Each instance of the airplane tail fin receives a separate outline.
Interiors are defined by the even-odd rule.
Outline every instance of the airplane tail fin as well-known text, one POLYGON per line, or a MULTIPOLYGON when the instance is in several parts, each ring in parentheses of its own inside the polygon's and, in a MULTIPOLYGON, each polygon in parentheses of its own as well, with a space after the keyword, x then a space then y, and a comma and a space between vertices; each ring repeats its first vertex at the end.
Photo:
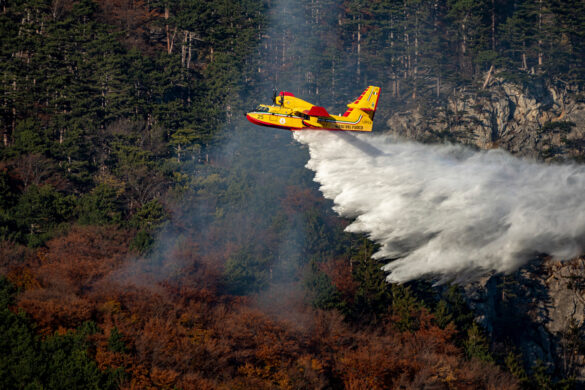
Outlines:
POLYGON ((343 115, 350 122, 356 126, 350 130, 355 131, 372 131, 374 116, 377 108, 380 92, 380 87, 373 86, 369 86, 355 101, 347 105, 348 109, 343 115))
POLYGON ((355 101, 347 105, 349 109, 342 115, 345 117, 355 116, 359 113, 353 111, 360 111, 366 115, 372 120, 373 120, 376 111, 380 93, 380 87, 373 86, 369 86, 355 101))

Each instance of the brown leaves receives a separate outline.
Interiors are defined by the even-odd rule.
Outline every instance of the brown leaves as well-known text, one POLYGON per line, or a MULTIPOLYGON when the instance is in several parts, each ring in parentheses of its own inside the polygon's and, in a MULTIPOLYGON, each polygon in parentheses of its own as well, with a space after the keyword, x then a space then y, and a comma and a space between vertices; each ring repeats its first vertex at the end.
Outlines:
POLYGON ((351 266, 347 260, 341 259, 334 259, 320 264, 320 269, 330 278, 332 283, 339 291, 343 295, 345 300, 351 299, 355 294, 358 284, 353 278, 351 270, 351 266))
POLYGON ((35 256, 26 256, 27 265, 12 266, 8 272, 9 279, 16 285, 25 289, 18 299, 19 306, 29 313, 45 331, 50 333, 59 328, 74 328, 89 320, 93 319, 97 311, 97 307, 87 292, 95 282, 103 278, 122 262, 127 252, 127 243, 129 239, 129 232, 109 228, 89 227, 73 227, 67 235, 53 239, 46 244, 48 248, 38 250, 35 256))
POLYGON ((93 305, 86 299, 78 297, 67 290, 52 288, 41 288, 39 289, 27 290, 18 298, 18 306, 22 308, 33 317, 37 323, 45 332, 49 333, 60 328, 73 329, 81 325, 92 318, 94 309, 93 305))
POLYGON ((89 287, 97 281, 117 268, 125 258, 128 252, 128 244, 130 237, 130 232, 109 227, 88 227, 74 226, 67 235, 53 239, 47 243, 48 251, 38 270, 39 275, 46 285, 65 286, 71 291, 77 293, 89 287))
POLYGON ((179 375, 177 371, 170 369, 162 369, 155 366, 150 370, 150 376, 154 385, 160 387, 166 388, 170 388, 174 386, 179 375))
POLYGON ((17 287, 21 288, 25 290, 33 289, 42 287, 40 283, 33 273, 29 267, 23 266, 17 266, 8 271, 6 275, 7 279, 13 284, 17 287))
MULTIPOLYGON (((128 268, 128 243, 133 232, 108 228, 74 226, 68 234, 48 242, 46 250, 25 253, 18 266, 12 265, 8 275, 12 282, 26 290, 18 298, 18 306, 30 313, 45 334, 74 328, 89 320, 95 321, 102 332, 94 335, 95 357, 101 369, 122 367, 128 376, 122 387, 128 389, 157 388, 282 388, 289 389, 340 386, 350 389, 418 388, 429 385, 438 388, 513 388, 514 380, 489 363, 464 360, 462 352, 453 343, 454 327, 439 328, 426 310, 415 307, 409 314, 417 325, 416 330, 400 332, 391 316, 385 319, 385 326, 356 329, 345 322, 338 312, 314 310, 300 299, 282 300, 283 292, 273 288, 257 299, 237 298, 220 294, 217 285, 222 269, 212 262, 222 262, 221 255, 209 256, 200 254, 198 245, 186 243, 161 256, 160 261, 177 268, 177 272, 158 282, 151 271, 128 268), (123 349, 112 348, 109 341, 115 327, 125 343, 123 349)), ((348 265, 341 260, 332 260, 321 267, 348 300, 357 289, 348 265)), ((14 249, 0 248, 7 253, 14 249)))

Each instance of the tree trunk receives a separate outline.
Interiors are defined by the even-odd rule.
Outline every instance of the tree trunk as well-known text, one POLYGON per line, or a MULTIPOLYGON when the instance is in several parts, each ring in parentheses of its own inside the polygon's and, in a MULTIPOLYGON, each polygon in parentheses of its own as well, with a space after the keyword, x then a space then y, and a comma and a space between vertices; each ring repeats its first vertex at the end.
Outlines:
POLYGON ((331 69, 332 75, 332 87, 331 85, 332 100, 334 101, 336 100, 335 95, 336 97, 335 90, 335 61, 333 58, 332 63, 332 71, 331 69))
MULTIPOLYGON (((10 137, 14 137, 16 124, 17 113, 15 103, 13 100, 12 116, 11 129, 10 137)), ((17 85, 16 80, 14 80, 13 85, 14 96, 15 94, 16 96, 17 85)), ((10 138, 6 136, 7 140, 7 144, 10 143, 10 138)))
POLYGON ((414 101, 417 97, 418 77, 418 66, 419 46, 419 42, 418 38, 419 30, 419 26, 418 9, 415 13, 415 35, 414 44, 415 48, 414 57, 414 67, 413 71, 414 75, 414 85, 412 97, 414 101))
POLYGON ((361 23, 358 23, 357 40, 357 72, 358 80, 359 80, 361 69, 361 23))
POLYGON ((281 68, 284 68, 285 62, 285 54, 286 42, 285 35, 283 32, 282 41, 282 53, 281 64, 281 68))
POLYGON ((491 8, 491 35, 492 33, 491 41, 492 51, 494 51, 495 53, 496 47, 496 41, 495 14, 495 0, 492 0, 491 3, 492 7, 491 8))
POLYGON ((539 0, 539 14, 538 35, 538 65, 541 66, 543 65, 542 41, 542 0, 539 0))
MULTIPOLYGON (((408 79, 407 78, 410 72, 410 43, 408 29, 408 24, 404 22, 404 38, 405 46, 404 65, 403 63, 404 71, 404 79, 408 79)), ((409 17, 407 10, 407 1, 405 0, 403 4, 404 14, 404 20, 407 21, 409 17)))
POLYGON ((177 28, 175 26, 174 32, 171 34, 168 23, 168 20, 170 16, 170 11, 168 6, 166 6, 165 9, 164 13, 164 17, 167 22, 165 25, 166 34, 167 48, 167 52, 168 54, 172 54, 172 52, 174 44, 174 40, 177 32, 177 28))
POLYGON ((181 49, 181 65, 182 67, 186 67, 187 47, 188 36, 189 32, 185 30, 183 33, 183 39, 181 49))
POLYGON ((465 56, 467 51, 467 44, 466 25, 466 21, 467 17, 465 17, 462 24, 462 45, 461 47, 462 51, 462 55, 465 56))
POLYGON ((491 78, 492 73, 494 69, 494 65, 492 64, 486 76, 486 78, 482 87, 484 89, 486 88, 491 78))
MULTIPOLYGON (((8 132, 7 123, 3 126, 2 133, 2 141, 4 146, 7 147, 8 145, 8 132)), ((6 98, 8 97, 4 96, 3 103, 4 108, 6 108, 8 99, 6 98)))
POLYGON ((192 57, 192 43, 193 33, 189 31, 188 48, 187 59, 186 68, 189 68, 192 57))

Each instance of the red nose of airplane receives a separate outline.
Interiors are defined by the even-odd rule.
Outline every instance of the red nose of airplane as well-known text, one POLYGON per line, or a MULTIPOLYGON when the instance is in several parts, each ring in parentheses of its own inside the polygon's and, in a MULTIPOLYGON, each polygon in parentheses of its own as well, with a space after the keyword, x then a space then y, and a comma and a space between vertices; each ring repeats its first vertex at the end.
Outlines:
POLYGON ((248 114, 247 113, 246 117, 250 122, 256 125, 265 126, 269 126, 270 128, 270 124, 263 122, 255 118, 252 115, 248 114))
POLYGON ((246 114, 246 116, 247 120, 254 124, 260 124, 260 122, 248 114, 246 114))

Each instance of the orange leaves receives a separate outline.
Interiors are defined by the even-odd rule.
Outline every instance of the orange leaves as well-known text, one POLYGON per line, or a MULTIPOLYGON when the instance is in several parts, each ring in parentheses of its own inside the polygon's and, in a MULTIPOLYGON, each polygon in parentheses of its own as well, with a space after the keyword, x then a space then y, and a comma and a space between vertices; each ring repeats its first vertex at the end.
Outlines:
POLYGON ((120 229, 110 226, 73 226, 67 235, 53 239, 47 243, 48 252, 47 261, 54 263, 62 261, 63 256, 67 258, 72 257, 79 261, 90 263, 106 262, 111 269, 114 266, 119 265, 119 261, 128 253, 128 244, 132 236, 132 232, 120 229))
POLYGON ((25 266, 16 267, 9 271, 6 276, 10 282, 16 286, 25 290, 33 289, 42 287, 40 283, 33 273, 30 268, 25 266))
POLYGON ((111 315, 120 313, 121 309, 121 303, 114 299, 111 299, 100 305, 99 310, 103 312, 111 315))
POLYGON ((5 269, 10 269, 11 266, 18 265, 22 264, 24 260, 32 257, 32 250, 26 247, 21 245, 15 244, 9 241, 0 241, 0 271, 3 271, 5 269))
POLYGON ((93 318, 98 309, 86 294, 93 284, 104 277, 122 262, 127 251, 127 243, 129 239, 129 232, 103 227, 82 227, 76 226, 71 229, 67 235, 50 240, 47 244, 47 248, 38 250, 35 257, 28 256, 28 265, 13 267, 8 273, 9 277, 16 285, 26 290, 19 298, 17 303, 35 319, 43 330, 50 333, 60 327, 68 329, 74 328, 93 318))
POLYGON ((177 388, 187 389, 210 390, 214 390, 218 388, 218 387, 214 380, 205 377, 199 372, 195 371, 191 371, 182 375, 179 380, 177 384, 177 388))
POLYGON ((345 349, 339 351, 340 357, 336 362, 335 366, 336 370, 342 378, 347 388, 358 388, 379 389, 384 388, 403 373, 407 373, 412 370, 412 365, 400 357, 401 351, 399 339, 391 336, 381 336, 368 339, 360 335, 358 342, 354 348, 345 349))
POLYGON ((118 230, 111 227, 88 227, 74 226, 66 236, 56 238, 47 242, 48 252, 42 259, 42 263, 38 270, 38 274, 45 283, 56 287, 61 286, 73 292, 78 292, 82 289, 90 286, 96 281, 102 278, 120 265, 128 252, 127 248, 130 237, 130 232, 123 230, 118 230))
POLYGON ((310 354, 305 354, 297 359, 297 365, 304 371, 308 370, 312 370, 321 373, 324 371, 324 364, 310 354))
POLYGON ((95 359, 98 365, 101 370, 105 370, 109 368, 114 368, 124 367, 128 357, 120 352, 115 352, 111 351, 108 345, 108 339, 105 334, 98 334, 94 337, 97 339, 96 348, 95 359))
POLYGON ((154 365, 150 372, 150 376, 154 385, 159 387, 168 388, 172 388, 176 381, 179 375, 177 371, 170 369, 162 369, 154 365))
POLYGON ((355 295, 358 284, 354 279, 352 275, 351 268, 347 260, 339 259, 335 259, 330 261, 320 264, 320 268, 331 280, 334 285, 344 297, 345 299, 349 299, 355 295))
POLYGON ((182 346, 181 344, 185 341, 174 323, 173 319, 155 318, 148 319, 140 333, 135 335, 135 346, 137 353, 141 355, 143 359, 156 364, 166 363, 173 360, 175 352, 182 346))
POLYGON ((44 331, 49 333, 61 327, 68 329, 74 329, 92 318, 94 308, 87 300, 70 293, 66 290, 58 289, 39 288, 25 291, 18 299, 18 306, 22 308, 33 317, 36 322, 44 331))
MULTIPOLYGON (((162 261, 174 260, 177 272, 163 281, 157 280, 147 265, 126 263, 131 232, 109 228, 75 226, 67 235, 48 241, 46 250, 23 253, 21 258, 10 265, 8 276, 13 283, 25 290, 18 298, 18 305, 32 316, 45 334, 74 328, 89 320, 97 324, 100 331, 92 336, 94 357, 100 368, 123 368, 127 375, 121 389, 163 388, 232 389, 312 388, 343 387, 351 389, 419 388, 429 384, 441 388, 476 388, 488 383, 492 388, 513 388, 514 382, 492 364, 465 361, 460 350, 451 342, 455 331, 452 324, 444 329, 437 327, 432 316, 421 306, 404 304, 404 314, 413 325, 403 332, 396 324, 400 313, 385 318, 385 325, 374 328, 364 324, 357 329, 346 322, 339 312, 315 310, 302 300, 302 288, 293 285, 288 292, 278 285, 256 297, 235 297, 220 294, 218 287, 223 251, 230 252, 229 246, 224 245, 214 254, 202 254, 197 244, 185 244, 161 257, 162 261), (114 328, 122 347, 113 342, 114 328)), ((340 260, 331 260, 320 266, 347 300, 355 296, 357 287, 348 264, 340 260)), ((292 209, 304 209, 305 196, 288 199, 292 209)), ((14 248, 0 247, 0 251, 11 252, 14 248)))

